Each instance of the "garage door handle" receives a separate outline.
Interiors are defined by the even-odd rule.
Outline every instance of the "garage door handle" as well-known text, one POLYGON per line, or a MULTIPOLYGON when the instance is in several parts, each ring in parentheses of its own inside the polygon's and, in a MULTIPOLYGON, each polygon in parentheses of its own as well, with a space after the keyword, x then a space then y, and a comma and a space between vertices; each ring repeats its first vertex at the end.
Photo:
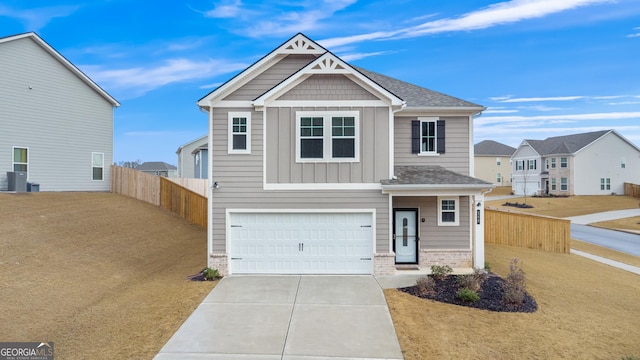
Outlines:
POLYGON ((232 256, 231 260, 242 260, 242 258, 233 258, 232 256))
POLYGON ((361 225, 361 227, 366 227, 370 228, 373 226, 369 225, 361 225))
POLYGON ((360 260, 369 260, 369 261, 373 259, 369 258, 360 258, 360 260))

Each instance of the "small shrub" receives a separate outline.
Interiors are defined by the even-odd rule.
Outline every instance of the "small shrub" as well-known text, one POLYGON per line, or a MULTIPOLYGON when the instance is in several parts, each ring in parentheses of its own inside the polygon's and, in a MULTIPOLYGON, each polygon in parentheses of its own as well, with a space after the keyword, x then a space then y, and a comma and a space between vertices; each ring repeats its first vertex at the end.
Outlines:
POLYGON ((513 258, 510 262, 510 274, 505 278, 503 299, 506 303, 519 305, 523 303, 524 301, 526 290, 526 282, 525 275, 521 267, 520 260, 517 258, 513 258))
POLYGON ((202 272, 203 275, 206 281, 212 281, 220 278, 221 277, 219 273, 218 269, 214 269, 207 267, 202 272))
POLYGON ((433 265, 432 267, 431 265, 431 270, 433 278, 437 280, 441 280, 453 272, 453 270, 450 266, 446 265, 441 266, 439 265, 433 265))
POLYGON ((476 291, 467 288, 463 288, 457 292, 457 296, 461 301, 468 302, 477 302, 480 298, 476 291))
POLYGON ((461 275, 457 276, 456 281, 458 285, 461 289, 468 289, 478 293, 481 287, 487 276, 485 271, 481 269, 475 269, 473 274, 461 275))
POLYGON ((487 270, 485 269, 476 268, 474 271, 473 275, 474 279, 479 285, 480 288, 484 282, 488 277, 489 275, 487 270))
POLYGON ((416 283, 417 288, 420 296, 432 295, 435 294, 435 280, 432 278, 428 276, 424 276, 424 277, 419 278, 416 283))
POLYGON ((491 268, 490 263, 485 261, 484 266, 484 270, 487 272, 491 272, 491 268))

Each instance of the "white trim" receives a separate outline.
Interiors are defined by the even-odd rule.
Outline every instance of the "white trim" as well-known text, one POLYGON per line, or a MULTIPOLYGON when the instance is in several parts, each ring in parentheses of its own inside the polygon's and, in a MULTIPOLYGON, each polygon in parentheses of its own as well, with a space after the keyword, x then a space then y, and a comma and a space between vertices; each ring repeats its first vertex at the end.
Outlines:
POLYGON ((472 189, 467 188, 467 189, 462 188, 460 189, 451 188, 435 189, 419 189, 409 190, 411 189, 403 190, 389 190, 383 187, 382 194, 390 194, 394 196, 409 196, 413 197, 430 196, 471 196, 487 190, 496 186, 493 185, 482 188, 472 189))
POLYGON ((216 103, 215 102, 215 107, 218 108, 249 108, 253 106, 253 102, 251 101, 241 101, 227 100, 223 100, 216 103))
POLYGON ((264 190, 292 190, 297 191, 330 190, 381 190, 382 188, 381 183, 276 183, 265 183, 263 189, 264 190))
MULTIPOLYGON (((468 119, 469 119, 468 123, 469 131, 468 129, 469 149, 469 159, 474 159, 475 153, 474 139, 474 135, 473 128, 474 128, 473 121, 473 116, 469 116, 468 119)), ((470 161, 469 166, 469 172, 470 176, 475 177, 475 161, 470 161)))
POLYGON ((14 172, 15 170, 15 164, 26 164, 27 168, 26 175, 27 173, 27 179, 29 178, 30 170, 29 159, 30 161, 30 148, 26 146, 12 146, 11 157, 11 171, 14 172), (21 163, 16 163, 15 160, 15 150, 16 148, 21 149, 26 149, 27 151, 27 162, 25 163, 19 162, 21 163))
POLYGON ((105 181, 105 153, 101 152, 91 152, 91 180, 94 181, 105 181), (100 166, 94 166, 93 162, 93 158, 95 154, 99 154, 102 155, 102 165, 100 166), (93 172, 94 167, 97 168, 99 167, 102 168, 102 179, 94 179, 93 172))
MULTIPOLYGON (((343 107, 379 107, 383 106, 388 108, 389 104, 380 100, 277 100, 269 102, 268 106, 271 107, 343 107)), ((257 108, 260 108, 260 105, 256 105, 257 108)))
POLYGON ((421 156, 437 156, 441 155, 437 152, 438 148, 438 121, 441 120, 439 117, 417 117, 420 122, 419 136, 420 142, 420 152, 416 155, 421 156), (433 151, 427 151, 423 150, 422 142, 423 134, 422 136, 423 130, 423 123, 434 123, 434 147, 433 151))
POLYGON ((266 125, 267 117, 267 111, 262 111, 262 123, 261 125, 263 137, 262 142, 262 154, 263 152, 262 161, 262 169, 263 171, 262 176, 263 190, 266 190, 267 186, 267 147, 267 123, 266 125))
MULTIPOLYGON (((228 138, 228 154, 251 154, 251 112, 228 112, 228 126, 227 130, 228 138), (233 135, 235 134, 233 131, 233 118, 246 118, 246 131, 244 134, 246 137, 246 145, 245 149, 233 149, 233 135)), ((241 135, 244 133, 236 133, 241 135)))
POLYGON ((393 250, 393 240, 394 242, 393 235, 393 195, 389 194, 388 198, 389 200, 388 209, 389 213, 388 220, 388 230, 389 228, 388 237, 388 246, 389 244, 388 252, 394 255, 394 263, 395 261, 395 253, 393 250))
POLYGON ((207 246, 206 263, 208 267, 212 267, 211 257, 213 246, 213 208, 213 185, 215 182, 213 175, 213 146, 211 146, 213 137, 213 111, 209 110, 208 113, 208 133, 207 135, 209 147, 208 154, 208 179, 207 196, 208 194, 207 203, 207 246))
POLYGON ((295 123, 296 129, 295 147, 296 163, 353 163, 360 162, 360 130, 361 122, 360 111, 296 111, 295 115, 296 119, 295 123), (301 145, 300 122, 302 117, 323 117, 323 158, 302 158, 300 153, 301 145), (332 117, 354 117, 354 158, 333 158, 332 155, 333 138, 332 131, 332 117))
POLYGON ((392 179, 395 174, 395 111, 389 107, 389 124, 388 129, 389 135, 388 133, 389 140, 388 144, 389 148, 389 170, 388 179, 392 179))
POLYGON ((438 196, 437 201, 437 226, 459 226, 460 222, 460 203, 459 196, 438 196), (445 200, 454 200, 454 210, 455 222, 442 222, 442 212, 443 214, 441 202, 445 200))

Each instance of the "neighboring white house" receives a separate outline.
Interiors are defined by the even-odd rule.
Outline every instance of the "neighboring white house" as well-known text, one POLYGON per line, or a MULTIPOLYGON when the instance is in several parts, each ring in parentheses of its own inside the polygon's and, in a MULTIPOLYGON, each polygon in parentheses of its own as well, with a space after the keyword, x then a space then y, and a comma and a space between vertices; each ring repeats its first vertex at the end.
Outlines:
POLYGON ((510 146, 491 140, 485 140, 474 145, 475 172, 474 176, 483 180, 494 183, 497 186, 512 186, 511 179, 512 174, 511 157, 516 149, 510 146))
POLYGON ((298 34, 198 101, 200 108, 209 114, 209 132, 210 156, 209 179, 212 183, 209 205, 208 265, 224 274, 259 273, 294 274, 394 274, 398 268, 408 272, 428 269, 435 264, 461 268, 484 267, 484 195, 495 185, 473 177, 473 117, 485 107, 350 65, 302 34, 298 34))
POLYGON ((593 132, 553 137, 542 140, 524 140, 512 156, 513 174, 512 191, 517 195, 551 194, 556 195, 599 195, 624 194, 624 182, 640 184, 640 149, 613 129, 593 132))
POLYGON ((110 191, 110 166, 113 162, 113 126, 114 108, 121 105, 112 97, 35 33, 31 32, 23 34, 0 38, 0 190, 8 190, 8 173, 25 172, 27 181, 39 184, 40 191, 110 191))
POLYGON ((177 177, 177 170, 176 166, 169 164, 165 162, 143 162, 134 169, 148 174, 165 177, 172 178, 177 177))
POLYGON ((185 178, 199 178, 206 179, 208 176, 208 135, 203 136, 198 138, 180 146, 176 152, 178 159, 178 164, 177 168, 178 172, 178 177, 185 178))

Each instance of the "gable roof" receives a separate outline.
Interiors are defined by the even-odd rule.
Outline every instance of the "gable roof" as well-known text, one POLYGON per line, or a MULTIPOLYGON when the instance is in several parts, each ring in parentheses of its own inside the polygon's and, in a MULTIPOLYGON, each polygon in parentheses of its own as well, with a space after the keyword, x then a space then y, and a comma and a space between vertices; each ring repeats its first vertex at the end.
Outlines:
POLYGON ((333 73, 341 73, 358 83, 389 99, 391 104, 398 108, 425 109, 439 109, 443 108, 478 112, 484 110, 485 107, 441 93, 421 87, 377 73, 350 65, 303 34, 299 33, 229 80, 196 102, 202 108, 206 108, 216 99, 220 99, 245 84, 263 71, 264 67, 290 54, 312 54, 317 58, 266 92, 254 99, 253 106, 263 106, 265 100, 276 94, 280 94, 283 89, 287 89, 297 84, 310 74, 329 69, 333 73))
POLYGON ((206 134, 202 136, 188 142, 184 144, 180 145, 176 152, 176 154, 179 154, 183 149, 185 147, 204 140, 207 140, 208 136, 208 134, 206 134))
POLYGON ((0 38, 0 45, 12 41, 28 38, 32 40, 47 52, 69 70, 105 99, 108 102, 112 104, 112 106, 116 107, 120 106, 120 103, 97 84, 56 50, 43 40, 39 35, 34 32, 26 32, 28 33, 19 34, 0 38))
POLYGON ((144 162, 136 167, 135 169, 141 171, 160 171, 177 170, 177 167, 173 165, 169 164, 165 162, 144 162))
POLYGON ((614 130, 603 130, 600 131, 552 137, 550 137, 544 140, 525 140, 539 155, 543 156, 551 154, 574 154, 603 136, 614 130))
POLYGON ((474 154, 477 156, 510 156, 514 153, 516 149, 510 146, 491 140, 485 140, 481 142, 474 145, 474 154))

